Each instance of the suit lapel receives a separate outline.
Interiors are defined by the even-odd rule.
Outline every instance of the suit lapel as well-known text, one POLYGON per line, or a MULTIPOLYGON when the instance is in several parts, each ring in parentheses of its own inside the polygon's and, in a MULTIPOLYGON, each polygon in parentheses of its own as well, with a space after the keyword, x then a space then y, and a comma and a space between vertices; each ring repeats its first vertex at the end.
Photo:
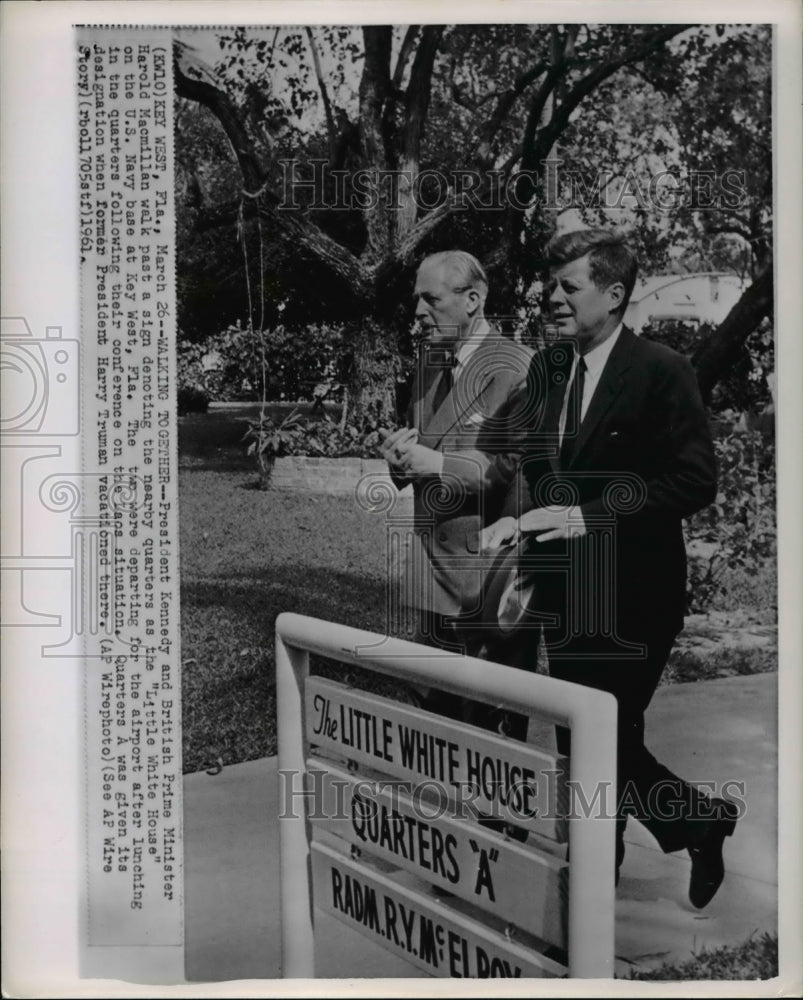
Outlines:
MULTIPOLYGON (((421 429, 426 438, 427 447, 436 448, 445 436, 473 405, 479 396, 490 387, 494 380, 494 376, 490 370, 488 376, 467 384, 464 371, 461 375, 460 385, 454 385, 437 411, 433 415, 432 406, 435 391, 439 378, 434 379, 425 396, 423 411, 424 418, 421 429), (468 384, 472 385, 470 395, 466 394, 468 384)), ((482 359, 492 353, 492 348, 483 344, 472 355, 469 365, 482 364, 482 359)))
POLYGON ((461 384, 453 387, 441 406, 431 419, 426 433, 434 440, 430 447, 437 447, 446 435, 472 408, 477 399, 491 386, 494 380, 494 374, 489 374, 471 387, 471 394, 466 394, 466 382, 464 378, 461 384))
POLYGON ((591 436, 620 393, 625 383, 625 373, 630 367, 630 358, 635 336, 629 328, 623 327, 618 339, 603 369, 585 417, 581 424, 569 465, 574 466, 591 436))

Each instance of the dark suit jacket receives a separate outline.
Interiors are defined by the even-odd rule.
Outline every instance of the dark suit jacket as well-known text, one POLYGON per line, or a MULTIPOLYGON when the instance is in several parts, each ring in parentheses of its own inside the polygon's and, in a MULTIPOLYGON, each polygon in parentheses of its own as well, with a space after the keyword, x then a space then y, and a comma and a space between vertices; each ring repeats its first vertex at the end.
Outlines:
POLYGON ((455 386, 434 414, 433 401, 444 366, 427 363, 428 344, 422 345, 422 359, 415 377, 406 424, 419 430, 419 443, 444 454, 442 476, 407 478, 392 472, 392 477, 399 490, 412 482, 414 491, 414 534, 410 540, 404 577, 404 603, 446 615, 479 610, 483 577, 478 548, 479 529, 497 519, 517 471, 530 424, 526 410, 525 389, 532 350, 490 331, 462 368, 455 386))
MULTIPOLYGON (((579 432, 568 415, 566 433, 576 435, 571 460, 562 468, 558 455, 557 430, 570 352, 561 344, 551 345, 532 360, 529 384, 551 384, 540 421, 530 436, 522 468, 525 491, 512 506, 525 510, 553 504, 580 506, 588 535, 568 542, 531 544, 537 557, 558 559, 576 545, 573 572, 589 576, 591 594, 615 594, 615 611, 618 628, 636 634, 679 631, 682 627, 685 608, 686 562, 682 520, 713 501, 716 493, 715 457, 709 427, 693 369, 684 357, 664 346, 640 338, 624 327, 604 367, 579 432), (610 540, 612 561, 607 569, 602 536, 610 540)), ((543 588, 545 604, 571 616, 581 612, 569 603, 566 573, 554 572, 543 588)))

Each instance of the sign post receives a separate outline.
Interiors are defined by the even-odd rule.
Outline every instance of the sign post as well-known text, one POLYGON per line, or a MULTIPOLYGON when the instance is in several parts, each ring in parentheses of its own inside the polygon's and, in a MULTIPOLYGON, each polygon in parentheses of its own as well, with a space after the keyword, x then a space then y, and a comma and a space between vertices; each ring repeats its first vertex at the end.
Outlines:
POLYGON ((549 757, 532 747, 441 718, 434 731, 430 714, 308 675, 309 652, 387 675, 537 715, 541 719, 570 728, 572 735, 569 788, 568 856, 518 847, 464 819, 415 820, 409 796, 399 795, 390 805, 381 794, 364 796, 352 786, 353 773, 325 763, 323 783, 314 790, 303 784, 300 795, 311 801, 325 787, 338 786, 343 796, 336 823, 328 810, 280 820, 282 953, 284 977, 314 977, 312 871, 320 882, 321 905, 435 975, 567 975, 577 978, 605 978, 613 976, 614 932, 614 853, 616 785, 616 701, 604 692, 482 660, 286 612, 276 619, 276 647, 279 774, 291 783, 306 781, 310 763, 310 732, 317 746, 346 758, 350 767, 362 766, 401 779, 424 775, 460 798, 459 789, 473 781, 481 810, 518 823, 539 846, 555 835, 554 787, 544 799, 543 775, 548 775, 549 757), (413 871, 426 868, 426 880, 471 903, 473 890, 488 919, 445 906, 397 881, 396 871, 413 871), (510 916, 538 939, 566 946, 566 967, 514 940, 510 916), (525 879, 520 889, 532 903, 533 915, 500 879, 499 899, 492 890, 489 859, 525 879), (312 829, 341 835, 344 850, 351 841, 352 858, 310 838, 312 829), (563 923, 546 901, 539 911, 539 894, 565 898, 568 877, 568 921, 563 923), (390 873, 362 864, 356 838, 370 856, 396 864, 390 873), (484 860, 470 886, 464 876, 472 852, 484 860), (375 820, 370 832, 355 811, 355 802, 375 820), (510 786, 498 802, 492 801, 495 788, 503 788, 510 786), (483 845, 496 839, 499 851, 483 845))

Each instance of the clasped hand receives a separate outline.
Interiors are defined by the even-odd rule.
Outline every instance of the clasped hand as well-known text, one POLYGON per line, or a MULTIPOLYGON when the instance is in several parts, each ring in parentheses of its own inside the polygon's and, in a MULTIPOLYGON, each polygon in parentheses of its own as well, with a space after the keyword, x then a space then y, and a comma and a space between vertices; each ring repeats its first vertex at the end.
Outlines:
POLYGON ((529 511, 517 519, 513 517, 504 517, 483 529, 480 534, 480 546, 482 550, 494 550, 506 545, 516 544, 522 534, 535 534, 537 542, 579 537, 587 533, 580 508, 572 505, 572 507, 547 507, 529 511))
POLYGON ((405 475, 412 476, 439 475, 442 469, 443 457, 441 453, 417 443, 418 430, 414 428, 402 428, 392 432, 380 427, 379 434, 381 439, 380 453, 392 469, 405 475))

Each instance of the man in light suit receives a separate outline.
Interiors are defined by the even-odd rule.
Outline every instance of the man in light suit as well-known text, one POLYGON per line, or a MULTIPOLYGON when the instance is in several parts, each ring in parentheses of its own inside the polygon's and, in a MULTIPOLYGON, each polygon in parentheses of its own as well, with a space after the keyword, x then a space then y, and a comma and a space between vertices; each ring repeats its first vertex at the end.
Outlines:
MULTIPOLYGON (((524 391, 532 351, 496 333, 483 316, 488 284, 483 268, 473 256, 459 250, 430 255, 420 266, 415 286, 416 317, 425 335, 405 427, 393 433, 383 432, 382 456, 387 460, 393 481, 400 490, 411 483, 414 490, 414 532, 405 581, 405 600, 417 611, 417 641, 478 656, 483 645, 482 629, 474 627, 482 604, 483 578, 478 543, 481 528, 498 518, 518 465, 530 421, 524 391)), ((427 707, 485 724, 464 705, 459 713, 452 697, 435 700, 434 693, 427 707)))
MULTIPOLYGON (((586 230, 557 236, 549 243, 550 305, 560 338, 534 359, 531 379, 551 386, 523 461, 518 510, 485 530, 482 544, 490 549, 525 538, 530 541, 528 559, 543 563, 538 589, 539 610, 556 613, 559 624, 544 631, 551 675, 612 693, 618 702, 617 880, 624 853, 623 835, 628 813, 643 822, 666 852, 688 849, 692 862, 689 896, 696 908, 708 904, 725 875, 722 858, 724 838, 732 833, 739 810, 734 803, 705 795, 660 764, 644 746, 644 715, 684 620, 686 567, 682 520, 713 501, 716 493, 715 459, 709 428, 693 370, 685 358, 663 346, 637 337, 621 322, 636 279, 637 259, 623 238, 605 230, 586 230)), ((569 753, 569 732, 558 730, 558 750, 569 753)))

